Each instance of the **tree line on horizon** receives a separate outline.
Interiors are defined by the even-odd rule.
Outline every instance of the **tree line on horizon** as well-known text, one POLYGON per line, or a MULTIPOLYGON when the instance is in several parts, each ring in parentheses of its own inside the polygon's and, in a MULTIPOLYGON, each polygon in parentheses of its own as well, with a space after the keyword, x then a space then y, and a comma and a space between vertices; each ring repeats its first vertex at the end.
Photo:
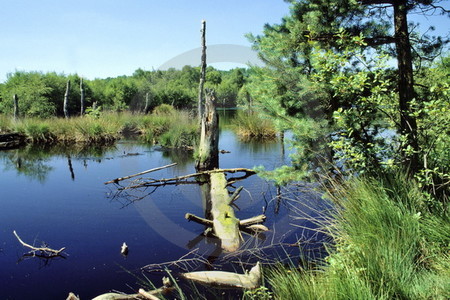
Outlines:
MULTIPOLYGON (((112 78, 90 80, 82 78, 76 74, 65 75, 54 72, 24 71, 17 71, 8 74, 5 82, 0 85, 0 113, 7 114, 12 114, 14 109, 13 98, 16 94, 19 100, 20 113, 22 117, 64 117, 63 103, 67 85, 67 81, 71 81, 69 95, 68 108, 70 116, 77 116, 81 114, 81 92, 80 83, 84 89, 84 107, 90 109, 94 106, 103 110, 116 111, 148 112, 160 104, 168 104, 180 109, 191 109, 195 108, 198 95, 198 85, 200 77, 200 68, 186 65, 180 70, 172 68, 165 70, 154 70, 150 71, 139 68, 130 76, 120 76, 112 78)), ((206 73, 206 87, 215 89, 219 107, 236 107, 239 102, 245 102, 247 98, 244 86, 249 76, 247 68, 236 68, 225 71, 209 66, 206 73)))

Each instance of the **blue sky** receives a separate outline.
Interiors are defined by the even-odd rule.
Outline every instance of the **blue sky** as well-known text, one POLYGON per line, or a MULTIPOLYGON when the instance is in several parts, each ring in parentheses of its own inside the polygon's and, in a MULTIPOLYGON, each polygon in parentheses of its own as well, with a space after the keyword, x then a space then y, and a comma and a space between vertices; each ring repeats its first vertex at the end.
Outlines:
MULTIPOLYGON (((138 68, 149 70, 156 69, 164 63, 182 53, 200 46, 200 26, 202 18, 207 21, 207 41, 208 45, 221 44, 232 44, 250 46, 244 35, 248 33, 260 34, 265 23, 278 23, 283 16, 289 13, 288 4, 281 0, 230 0, 224 1, 188 0, 131 0, 125 1, 102 0, 0 0, 0 82, 4 82, 7 73, 21 70, 54 71, 67 74, 76 73, 89 79, 111 77, 122 75, 130 75, 138 68)), ((434 16, 420 21, 436 24, 440 33, 448 33, 449 19, 439 18, 437 24, 434 16)), ((450 5, 447 0, 446 7, 450 5)))

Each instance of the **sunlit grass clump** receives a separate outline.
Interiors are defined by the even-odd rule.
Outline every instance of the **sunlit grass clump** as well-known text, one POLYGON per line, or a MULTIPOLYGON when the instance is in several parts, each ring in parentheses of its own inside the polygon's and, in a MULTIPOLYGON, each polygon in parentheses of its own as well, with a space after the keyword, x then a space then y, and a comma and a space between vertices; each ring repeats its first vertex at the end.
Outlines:
POLYGON ((354 179, 342 186, 336 186, 337 190, 332 196, 337 208, 334 218, 330 224, 324 224, 324 228, 330 233, 336 243, 328 256, 321 266, 312 270, 286 269, 282 267, 270 271, 269 280, 277 299, 448 299, 450 295, 450 219, 443 213, 439 216, 429 214, 422 208, 426 199, 413 183, 401 177, 376 180, 370 179, 354 179))
POLYGON ((247 111, 239 111, 236 118, 233 121, 235 131, 239 138, 243 140, 258 139, 263 140, 272 139, 276 139, 277 133, 274 123, 269 119, 261 116, 258 113, 246 110, 247 111))

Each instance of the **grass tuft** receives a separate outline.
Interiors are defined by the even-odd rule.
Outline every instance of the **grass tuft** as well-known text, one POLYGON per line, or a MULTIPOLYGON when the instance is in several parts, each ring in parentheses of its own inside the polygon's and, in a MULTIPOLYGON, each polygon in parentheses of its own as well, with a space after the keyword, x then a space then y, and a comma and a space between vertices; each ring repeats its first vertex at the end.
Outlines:
POLYGON ((446 216, 435 216, 421 210, 426 199, 412 182, 401 176, 393 176, 377 180, 360 178, 351 180, 339 187, 331 196, 337 206, 337 211, 331 224, 325 225, 336 244, 330 255, 326 258, 323 266, 314 270, 302 270, 280 267, 269 271, 269 280, 277 299, 447 299, 450 295, 449 253, 450 249, 450 219, 446 216))
POLYGON ((236 117, 233 121, 234 126, 232 127, 235 129, 236 133, 241 140, 249 140, 253 139, 268 140, 276 138, 277 134, 274 123, 270 119, 262 117, 258 114, 254 112, 248 111, 239 111, 236 117))

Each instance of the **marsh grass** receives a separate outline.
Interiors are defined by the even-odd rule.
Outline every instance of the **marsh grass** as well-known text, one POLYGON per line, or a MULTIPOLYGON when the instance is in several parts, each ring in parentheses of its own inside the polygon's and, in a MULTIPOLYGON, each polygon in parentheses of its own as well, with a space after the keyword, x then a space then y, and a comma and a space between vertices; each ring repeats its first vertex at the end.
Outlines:
POLYGON ((270 119, 262 117, 258 113, 246 110, 247 111, 239 111, 236 117, 233 121, 233 128, 238 136, 242 140, 248 140, 252 139, 267 140, 275 139, 277 136, 277 132, 274 124, 270 119))
POLYGON ((352 179, 348 182, 335 185, 331 197, 337 208, 332 220, 325 222, 324 227, 334 239, 335 244, 320 268, 304 269, 279 267, 269 270, 268 280, 277 299, 447 299, 450 295, 449 249, 450 241, 450 222, 448 216, 431 215, 422 209, 425 198, 411 181, 402 176, 388 176, 381 179, 352 179))
POLYGON ((29 143, 40 144, 44 143, 49 144, 61 143, 66 144, 82 143, 93 144, 99 144, 110 143, 129 134, 135 135, 146 142, 154 143, 158 143, 165 147, 176 148, 192 148, 195 144, 197 140, 197 125, 195 119, 190 116, 188 112, 165 109, 160 111, 156 114, 148 115, 125 113, 103 113, 99 116, 94 117, 87 115, 83 117, 75 117, 67 119, 61 118, 40 119, 36 118, 28 118, 15 121, 3 115, 0 115, 0 132, 18 132, 22 133, 26 136, 29 143))

